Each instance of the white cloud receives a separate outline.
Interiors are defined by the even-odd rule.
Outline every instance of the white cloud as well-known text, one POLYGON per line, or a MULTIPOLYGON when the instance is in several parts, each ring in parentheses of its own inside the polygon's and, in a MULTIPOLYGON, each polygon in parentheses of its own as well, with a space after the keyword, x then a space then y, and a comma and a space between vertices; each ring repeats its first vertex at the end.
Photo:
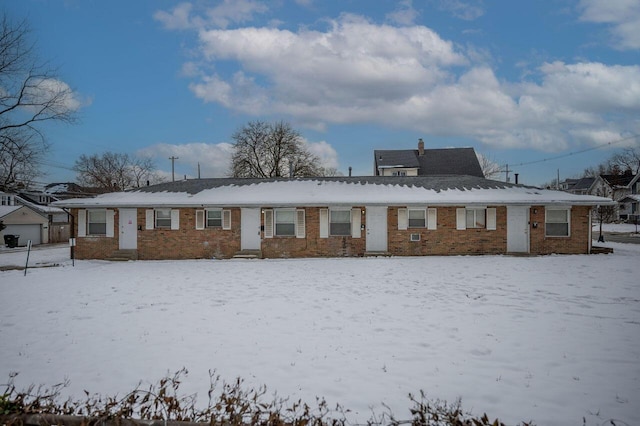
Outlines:
POLYGON ((181 176, 186 173, 189 176, 197 177, 197 172, 198 164, 200 164, 201 177, 205 178, 210 177, 227 177, 229 172, 231 163, 232 144, 226 143, 211 144, 203 143, 199 143, 173 144, 161 143, 141 149, 136 154, 149 157, 155 160, 157 165, 167 165, 161 169, 170 170, 170 164, 169 157, 178 157, 175 163, 176 172, 176 176, 181 176), (181 173, 177 172, 179 169, 181 173))
POLYGON ((163 24, 166 29, 175 30, 180 30, 198 28, 203 28, 207 26, 211 26, 221 28, 226 28, 232 24, 236 24, 249 22, 253 20, 255 15, 267 13, 268 9, 266 5, 256 0, 224 0, 213 7, 195 10, 192 3, 180 3, 169 12, 163 11, 156 11, 153 16, 157 20, 163 24), (192 14, 192 12, 199 12, 201 15, 192 14))
MULTIPOLYGON (((615 135, 640 132, 640 67, 609 65, 591 62, 567 63, 562 62, 544 63, 525 76, 533 81, 511 82, 498 80, 485 53, 474 49, 462 50, 427 27, 416 25, 402 27, 373 23, 363 17, 345 14, 334 20, 323 30, 300 29, 296 31, 264 27, 229 29, 198 30, 203 66, 193 72, 192 92, 203 101, 216 103, 235 111, 258 117, 287 117, 318 131, 333 123, 370 123, 422 132, 426 134, 472 138, 495 147, 528 148, 556 151, 577 144, 595 144, 606 134, 615 135), (207 64, 211 70, 218 61, 236 65, 232 71, 218 67, 215 73, 205 71, 207 64)), ((188 64, 187 70, 197 69, 188 64)))
POLYGON ((329 143, 325 141, 315 142, 310 142, 304 139, 304 142, 309 151, 320 159, 320 166, 327 168, 338 168, 339 166, 338 155, 335 149, 329 143))
POLYGON ((192 22, 190 15, 193 6, 189 3, 180 3, 171 12, 161 11, 156 11, 153 16, 156 20, 161 22, 166 29, 175 30, 182 30, 191 28, 197 26, 196 22, 192 22))
POLYGON ((48 114, 54 114, 63 113, 66 111, 76 111, 90 103, 90 100, 84 101, 80 99, 78 94, 74 92, 68 84, 60 80, 51 78, 30 79, 25 87, 22 103, 24 105, 32 105, 25 107, 31 110, 38 110, 43 106, 48 105, 48 114))
POLYGON ((457 18, 469 21, 477 19, 484 14, 483 0, 439 0, 441 10, 442 9, 450 12, 457 18))
POLYGON ((640 49, 640 2, 637 0, 581 0, 579 6, 582 13, 580 17, 581 21, 608 24, 612 26, 611 32, 615 39, 613 46, 622 50, 631 50, 640 49))
POLYGON ((419 14, 417 10, 413 7, 412 0, 403 0, 400 1, 397 9, 391 13, 387 14, 386 18, 391 22, 404 26, 413 25, 415 21, 419 14))

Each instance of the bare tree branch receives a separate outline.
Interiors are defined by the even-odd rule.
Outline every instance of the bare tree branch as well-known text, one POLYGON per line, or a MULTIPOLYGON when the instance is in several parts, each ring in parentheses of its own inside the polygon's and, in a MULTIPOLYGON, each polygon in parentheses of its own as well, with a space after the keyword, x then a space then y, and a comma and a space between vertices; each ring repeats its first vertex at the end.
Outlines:
POLYGON ((96 154, 89 156, 83 154, 75 163, 74 168, 77 174, 78 182, 83 185, 116 191, 120 191, 134 187, 140 187, 145 180, 159 181, 158 177, 154 173, 155 166, 153 162, 150 158, 141 158, 133 157, 127 154, 107 152, 100 155, 96 154))
POLYGON ((249 122, 249 123, 231 136, 235 142, 230 175, 234 177, 246 177, 263 178, 291 176, 296 177, 317 176, 321 174, 318 157, 307 150, 299 133, 286 122, 267 123, 260 121, 249 122))
POLYGON ((58 78, 53 70, 35 58, 33 45, 29 43, 29 28, 25 20, 14 24, 7 16, 3 15, 0 19, 0 186, 4 189, 13 189, 19 186, 27 186, 40 172, 40 164, 49 147, 42 132, 36 125, 48 121, 74 123, 79 104, 69 86, 58 78))

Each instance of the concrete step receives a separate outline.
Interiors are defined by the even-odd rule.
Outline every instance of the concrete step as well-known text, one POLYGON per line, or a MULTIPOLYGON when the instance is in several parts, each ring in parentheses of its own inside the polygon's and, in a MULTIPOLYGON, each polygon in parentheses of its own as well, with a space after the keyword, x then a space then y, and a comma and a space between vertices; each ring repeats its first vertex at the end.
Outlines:
POLYGON ((607 247, 596 246, 592 246, 591 253, 592 254, 608 254, 613 253, 613 248, 607 247))
POLYGON ((114 261, 119 261, 138 260, 138 255, 137 250, 133 249, 123 249, 112 252, 111 256, 107 258, 107 260, 114 261))
POLYGON ((258 259, 262 258, 262 254, 261 250, 243 250, 238 252, 232 257, 235 259, 258 259))
POLYGON ((387 251, 368 251, 364 253, 365 258, 366 257, 390 257, 391 255, 391 253, 387 251))

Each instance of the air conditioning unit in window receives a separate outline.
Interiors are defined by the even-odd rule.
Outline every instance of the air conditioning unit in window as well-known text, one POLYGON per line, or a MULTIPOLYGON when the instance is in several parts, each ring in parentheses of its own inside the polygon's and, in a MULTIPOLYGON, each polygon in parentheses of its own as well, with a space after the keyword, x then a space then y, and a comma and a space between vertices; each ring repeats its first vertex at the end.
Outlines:
POLYGON ((414 242, 415 241, 420 241, 421 237, 419 233, 414 233, 410 234, 410 241, 414 242))

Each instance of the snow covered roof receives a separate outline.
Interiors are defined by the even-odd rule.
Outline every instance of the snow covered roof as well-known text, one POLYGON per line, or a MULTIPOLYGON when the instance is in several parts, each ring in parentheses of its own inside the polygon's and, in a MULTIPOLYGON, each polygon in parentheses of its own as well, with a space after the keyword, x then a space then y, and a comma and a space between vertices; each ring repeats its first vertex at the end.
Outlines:
POLYGON ((57 214, 66 213, 62 209, 58 207, 54 207, 43 205, 38 204, 30 201, 24 197, 17 196, 18 202, 23 205, 25 205, 41 213, 48 214, 57 214))
POLYGON ((548 190, 489 180, 473 176, 448 176, 406 177, 341 177, 286 179, 200 179, 166 183, 124 192, 103 194, 93 198, 72 199, 55 202, 54 206, 67 207, 198 207, 229 206, 244 207, 285 206, 392 205, 579 205, 606 205, 613 204, 612 200, 600 197, 572 194, 560 191, 548 190))
POLYGON ((11 213, 16 210, 20 209, 22 206, 17 205, 19 206, 13 205, 15 206, 0 206, 0 218, 1 218, 11 213))
POLYGON ((630 200, 638 202, 640 202, 640 194, 629 194, 619 201, 621 201, 630 200))

